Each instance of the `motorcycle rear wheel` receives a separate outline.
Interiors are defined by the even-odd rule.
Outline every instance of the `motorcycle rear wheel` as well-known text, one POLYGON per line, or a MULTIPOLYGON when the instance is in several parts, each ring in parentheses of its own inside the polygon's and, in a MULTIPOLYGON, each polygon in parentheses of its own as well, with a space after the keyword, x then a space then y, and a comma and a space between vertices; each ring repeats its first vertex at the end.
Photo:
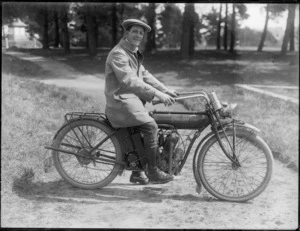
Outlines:
POLYGON ((53 143, 53 148, 60 149, 80 154, 87 157, 82 157, 56 151, 52 151, 52 155, 54 160, 54 164, 58 172, 64 180, 76 187, 87 189, 94 189, 103 187, 112 182, 122 169, 121 165, 116 163, 110 163, 105 161, 97 162, 97 157, 107 158, 110 160, 122 161, 122 158, 120 146, 115 136, 111 137, 102 144, 96 151, 91 154, 88 151, 92 149, 98 143, 112 133, 113 129, 95 120, 84 119, 70 122, 71 127, 67 125, 63 127, 56 137, 53 143))
MULTIPOLYGON (((272 176, 273 163, 273 159, 271 151, 266 143, 260 137, 253 133, 246 130, 238 129, 236 131, 235 152, 241 166, 239 167, 234 164, 226 157, 219 144, 216 136, 212 136, 202 147, 198 158, 196 171, 199 175, 202 184, 209 193, 218 199, 223 200, 237 202, 244 202, 253 199, 265 190, 272 176)), ((223 132, 220 137, 228 153, 232 156, 232 152, 223 132)), ((230 143, 233 144, 233 131, 226 131, 230 143)))

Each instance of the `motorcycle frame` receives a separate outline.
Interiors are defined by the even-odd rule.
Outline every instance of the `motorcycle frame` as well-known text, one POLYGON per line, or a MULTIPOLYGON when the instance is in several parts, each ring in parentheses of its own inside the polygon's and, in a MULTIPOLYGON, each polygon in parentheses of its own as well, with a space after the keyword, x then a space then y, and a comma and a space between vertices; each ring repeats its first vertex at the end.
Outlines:
MULTIPOLYGON (((98 163, 102 163, 119 164, 123 166, 127 170, 132 170, 127 165, 125 161, 125 153, 132 152, 136 151, 142 166, 148 161, 145 161, 146 157, 144 154, 144 148, 142 138, 139 132, 132 127, 128 128, 124 128, 114 129, 111 125, 107 119, 104 114, 98 113, 86 113, 74 112, 72 113, 66 113, 65 118, 66 122, 55 135, 54 139, 63 127, 70 126, 76 137, 78 137, 72 126, 72 122, 78 120, 83 120, 85 119, 94 120, 107 126, 110 126, 114 131, 105 138, 97 143, 90 151, 91 153, 98 149, 106 140, 114 136, 116 136, 119 143, 121 147, 122 153, 122 161, 117 161, 113 159, 108 159, 109 157, 101 153, 102 157, 95 157, 94 161, 98 163), (136 136, 135 138, 132 136, 136 136)), ((197 139, 201 134, 210 124, 213 125, 212 121, 214 121, 212 115, 206 112, 178 112, 160 111, 156 111, 156 113, 159 113, 175 115, 182 114, 187 115, 204 114, 208 116, 209 120, 204 125, 200 127, 195 131, 182 160, 180 164, 178 169, 178 173, 180 173, 185 164, 187 159, 194 144, 197 139)), ((73 155, 80 157, 86 158, 90 158, 90 157, 77 153, 61 149, 50 147, 44 147, 47 149, 73 155)), ((158 128, 163 129, 177 129, 176 127, 170 124, 158 124, 158 128)), ((137 170, 144 170, 142 169, 134 169, 137 170)), ((84 147, 78 147, 78 149, 84 147)))

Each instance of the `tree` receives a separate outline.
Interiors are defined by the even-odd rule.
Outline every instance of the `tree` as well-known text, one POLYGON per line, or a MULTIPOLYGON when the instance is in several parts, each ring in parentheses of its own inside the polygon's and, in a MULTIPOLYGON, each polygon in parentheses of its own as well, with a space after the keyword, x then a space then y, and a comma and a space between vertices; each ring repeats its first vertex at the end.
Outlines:
POLYGON ((95 21, 93 11, 93 6, 90 4, 89 4, 85 6, 85 16, 87 27, 87 33, 89 54, 92 58, 93 57, 97 55, 97 44, 96 31, 97 25, 95 25, 95 21))
POLYGON ((145 16, 147 20, 148 23, 152 29, 151 30, 147 35, 147 41, 146 45, 145 50, 149 52, 154 52, 156 49, 155 37, 156 33, 156 11, 155 13, 156 8, 156 4, 154 3, 149 3, 148 7, 147 8, 145 16))
POLYGON ((236 27, 235 23, 236 19, 235 5, 233 2, 232 6, 232 10, 231 25, 230 33, 231 37, 230 42, 230 47, 229 52, 232 53, 234 52, 235 42, 235 31, 236 27))
POLYGON ((49 42, 48 27, 49 23, 48 25, 48 6, 46 2, 44 6, 43 5, 41 9, 41 13, 43 16, 43 38, 42 43, 43 49, 49 49, 49 42))
POLYGON ((225 18, 224 33, 223 42, 224 50, 227 50, 227 46, 228 32, 228 3, 226 3, 225 6, 226 6, 225 13, 225 18))
POLYGON ((70 52, 70 42, 68 24, 68 13, 69 5, 61 5, 61 7, 59 11, 60 21, 61 28, 62 32, 63 45, 65 54, 71 53, 70 52))
POLYGON ((112 3, 112 9, 111 13, 112 17, 111 15, 112 21, 112 43, 111 47, 115 46, 117 44, 118 34, 118 27, 117 22, 118 24, 117 8, 117 3, 112 3))
POLYGON ((267 4, 266 9, 266 16, 264 28, 262 35, 257 51, 260 52, 261 52, 263 47, 267 32, 268 23, 269 19, 270 5, 271 4, 267 4))
POLYGON ((194 51, 194 34, 195 14, 195 8, 194 3, 186 3, 184 12, 183 17, 182 30, 181 49, 181 57, 184 58, 190 57, 193 55, 194 51))
POLYGON ((236 32, 237 31, 236 29, 240 27, 239 23, 240 21, 248 18, 249 16, 247 13, 247 8, 245 4, 238 4, 234 3, 233 5, 232 3, 232 8, 231 23, 231 27, 230 32, 231 36, 230 45, 230 50, 228 50, 232 53, 234 53, 234 51, 236 40, 237 35, 236 32), (237 13, 236 11, 237 8, 237 13))
POLYGON ((221 36, 220 32, 221 34, 221 30, 222 14, 222 3, 220 3, 219 17, 218 20, 217 36, 217 50, 220 50, 220 46, 221 36))
POLYGON ((3 2, 2 5, 2 25, 5 24, 9 24, 16 20, 18 18, 23 18, 26 13, 25 14, 26 9, 26 5, 23 3, 18 3, 18 4, 14 2, 3 2))
POLYGON ((269 19, 272 19, 280 15, 285 9, 284 5, 282 4, 267 4, 266 8, 265 6, 266 12, 266 17, 263 31, 259 45, 257 51, 260 52, 262 51, 267 34, 267 31, 269 19))
POLYGON ((55 30, 54 28, 55 32, 54 43, 54 47, 57 47, 55 48, 59 47, 60 40, 59 31, 59 18, 57 10, 55 10, 54 13, 54 26, 55 30))
POLYGON ((281 49, 281 55, 285 55, 287 53, 287 49, 288 43, 290 40, 291 31, 293 24, 294 19, 295 21, 295 15, 296 5, 294 4, 288 4, 288 14, 286 26, 285 32, 281 49))
POLYGON ((162 26, 159 32, 161 32, 158 34, 162 37, 158 37, 161 39, 160 43, 162 44, 162 43, 167 45, 170 47, 176 47, 180 44, 182 31, 180 27, 177 26, 182 24, 182 14, 179 8, 179 7, 174 4, 167 3, 165 4, 164 5, 164 10, 160 13, 159 18, 160 21, 162 26))
POLYGON ((295 51, 294 40, 295 35, 294 31, 295 27, 295 23, 294 21, 296 20, 291 20, 291 24, 290 35, 289 35, 290 37, 289 46, 290 44, 289 51, 295 51))

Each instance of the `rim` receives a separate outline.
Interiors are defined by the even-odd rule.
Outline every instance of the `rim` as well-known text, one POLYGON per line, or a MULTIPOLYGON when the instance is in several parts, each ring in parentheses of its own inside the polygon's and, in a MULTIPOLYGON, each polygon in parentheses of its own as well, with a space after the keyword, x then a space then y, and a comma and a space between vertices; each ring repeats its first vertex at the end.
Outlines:
MULTIPOLYGON (((236 137, 236 155, 242 167, 237 167, 232 164, 230 160, 226 157, 217 141, 212 144, 204 157, 203 166, 203 174, 206 181, 210 188, 218 194, 225 197, 237 198, 238 197, 245 197, 256 192, 262 185, 266 177, 268 164, 267 162, 267 158, 263 150, 259 148, 258 144, 254 144, 246 139, 242 138, 236 137)), ((230 147, 224 137, 222 140, 226 150, 230 153, 230 147)), ((232 136, 229 136, 230 141, 232 144, 232 136)))
POLYGON ((106 140, 103 144, 90 155, 88 151, 92 149, 98 143, 108 135, 101 129, 97 127, 89 125, 84 125, 82 126, 78 126, 67 132, 64 137, 60 143, 59 148, 81 154, 82 155, 90 157, 88 158, 80 157, 68 154, 62 153, 61 152, 58 154, 58 158, 63 171, 68 177, 77 182, 81 184, 95 184, 100 182, 107 178, 112 172, 116 164, 111 164, 103 162, 99 163, 94 161, 97 156, 101 156, 105 155, 105 158, 116 159, 116 152, 115 147, 111 139, 106 140))

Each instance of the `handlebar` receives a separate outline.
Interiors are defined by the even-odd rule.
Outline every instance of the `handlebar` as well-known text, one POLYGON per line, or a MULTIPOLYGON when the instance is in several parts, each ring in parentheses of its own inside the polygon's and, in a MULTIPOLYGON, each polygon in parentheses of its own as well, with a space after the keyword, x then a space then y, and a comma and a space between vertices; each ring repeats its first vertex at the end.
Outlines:
MULTIPOLYGON (((229 106, 225 104, 221 104, 215 92, 213 91, 208 93, 205 89, 204 91, 190 92, 185 92, 179 93, 177 97, 174 98, 176 102, 177 101, 185 99, 200 97, 204 98, 207 104, 209 104, 215 113, 222 117, 231 117, 232 111, 236 106, 237 105, 231 105, 228 107, 229 106)), ((158 105, 156 104, 164 103, 160 100, 153 100, 152 103, 154 105, 158 105)))

